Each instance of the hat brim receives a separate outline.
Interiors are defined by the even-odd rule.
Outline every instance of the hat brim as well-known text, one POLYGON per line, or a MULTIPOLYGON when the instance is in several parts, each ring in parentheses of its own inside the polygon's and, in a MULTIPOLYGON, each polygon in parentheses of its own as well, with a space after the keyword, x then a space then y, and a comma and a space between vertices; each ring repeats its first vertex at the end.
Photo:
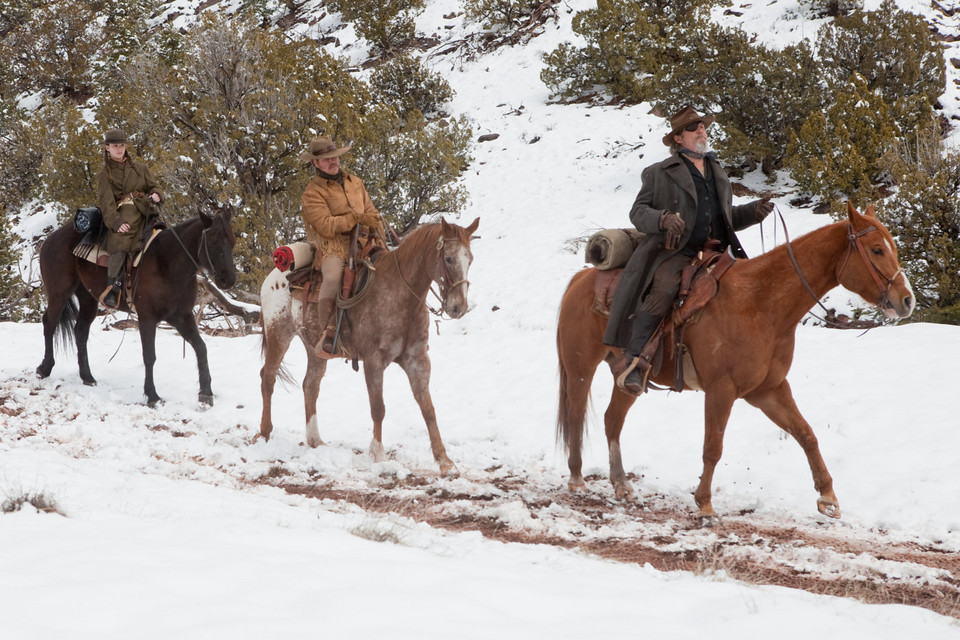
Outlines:
POLYGON ((683 122, 676 128, 664 136, 662 140, 664 145, 669 147, 674 144, 674 136, 679 134, 683 129, 685 127, 694 122, 703 122, 706 128, 715 122, 716 116, 708 115, 703 117, 692 118, 683 122))
POLYGON ((347 146, 323 153, 317 154, 311 153, 309 149, 301 153, 299 157, 302 162, 309 163, 318 159, 326 159, 335 157, 339 157, 351 149, 352 145, 347 145, 347 146))

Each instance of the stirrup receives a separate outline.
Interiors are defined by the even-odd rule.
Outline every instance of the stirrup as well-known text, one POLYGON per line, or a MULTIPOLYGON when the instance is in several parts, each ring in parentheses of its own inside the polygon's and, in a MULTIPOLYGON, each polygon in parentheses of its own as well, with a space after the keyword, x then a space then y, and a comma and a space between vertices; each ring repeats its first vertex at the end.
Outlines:
POLYGON ((652 367, 652 362, 641 356, 636 356, 628 365, 616 378, 616 384, 619 389, 625 393, 637 396, 642 395, 646 390, 649 377, 652 367), (635 384, 627 385, 626 380, 628 376, 638 368, 642 370, 642 381, 638 389, 635 384))
POLYGON ((328 360, 342 357, 349 358, 349 355, 343 345, 342 340, 337 343, 337 351, 333 353, 333 341, 335 330, 334 326, 329 326, 322 331, 320 339, 315 346, 314 354, 321 359, 328 360))
POLYGON ((122 288, 116 286, 115 284, 111 283, 104 290, 99 297, 98 300, 104 307, 111 309, 118 309, 121 300, 122 288), (114 296, 112 303, 111 303, 106 300, 113 294, 114 296))

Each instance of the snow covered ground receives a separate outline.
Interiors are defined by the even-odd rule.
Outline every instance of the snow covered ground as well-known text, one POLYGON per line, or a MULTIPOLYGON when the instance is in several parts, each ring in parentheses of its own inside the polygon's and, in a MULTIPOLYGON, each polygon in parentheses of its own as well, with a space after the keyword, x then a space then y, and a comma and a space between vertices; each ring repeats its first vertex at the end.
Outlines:
MULTIPOLYGON (((4 638, 356 638, 623 638, 807 638, 825 633, 844 638, 960 638, 959 622, 912 606, 872 605, 777 587, 748 586, 717 575, 701 576, 603 560, 579 551, 488 541, 479 534, 441 531, 397 515, 372 513, 345 502, 304 498, 251 481, 278 467, 344 484, 421 476, 441 489, 476 484, 498 467, 556 488, 565 485, 566 463, 554 444, 557 379, 554 334, 559 298, 571 276, 583 266, 583 239, 600 228, 624 226, 644 166, 665 156, 665 123, 643 108, 548 105, 538 57, 565 38, 579 1, 559 5, 561 19, 523 49, 501 49, 474 61, 428 58, 458 91, 451 110, 474 118, 477 135, 494 131, 500 138, 475 146, 475 161, 463 179, 472 199, 459 221, 481 218, 470 285, 472 311, 459 321, 443 321, 431 339, 432 390, 447 451, 463 473, 460 479, 438 479, 420 414, 399 368, 387 370, 384 442, 391 459, 376 465, 365 452, 371 433, 363 379, 341 363, 333 364, 321 388, 323 448, 305 447, 300 388, 278 389, 274 403, 274 438, 253 442, 259 423, 259 337, 207 338, 217 404, 208 410, 198 406, 194 355, 171 330, 159 335, 156 385, 166 403, 153 410, 143 405, 139 335, 107 328, 112 318, 95 323, 89 348, 97 387, 81 385, 73 354, 60 354, 51 378, 38 381, 33 371, 43 355, 40 325, 0 323, 0 500, 38 492, 55 501, 64 517, 31 509, 0 515, 0 632, 4 638)), ((952 395, 960 378, 960 328, 912 323, 861 333, 800 326, 791 381, 799 406, 816 431, 843 510, 843 520, 829 522, 817 514, 809 470, 800 448, 747 404, 735 406, 714 487, 716 507, 721 514, 746 513, 835 530, 872 532, 952 554, 960 552, 958 421, 952 395)), ((637 476, 640 496, 664 495, 692 505, 700 468, 703 395, 691 392, 645 396, 629 414, 622 440, 624 465, 637 476)), ((584 454, 591 492, 608 492, 606 446, 599 417, 610 395, 611 381, 601 374, 595 384, 592 427, 584 454)), ((751 174, 741 183, 758 192, 773 191, 793 238, 830 221, 790 207, 785 187, 751 174)), ((783 240, 771 218, 740 236, 751 256, 783 240)), ((441 29, 456 2, 432 3, 418 23, 427 35, 441 29)), ((295 376, 303 374, 304 352, 295 345, 286 359, 295 376)), ((504 522, 531 517, 521 506, 498 514, 504 522)), ((827 304, 850 305, 849 295, 834 291, 827 304)), ((919 572, 916 581, 944 579, 919 572)))

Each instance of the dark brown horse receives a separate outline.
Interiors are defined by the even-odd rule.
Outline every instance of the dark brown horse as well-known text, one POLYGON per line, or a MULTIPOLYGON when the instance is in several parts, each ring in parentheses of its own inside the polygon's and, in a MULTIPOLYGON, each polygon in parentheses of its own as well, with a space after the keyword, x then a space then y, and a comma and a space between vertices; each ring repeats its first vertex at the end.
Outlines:
MULTIPOLYGON (((202 269, 213 275, 216 286, 225 289, 232 287, 236 277, 233 255, 234 236, 230 224, 230 214, 212 216, 202 215, 160 232, 144 254, 133 274, 133 303, 138 319, 145 370, 144 394, 150 407, 160 401, 153 381, 153 367, 156 360, 155 341, 157 323, 167 321, 195 350, 199 369, 200 402, 213 405, 213 396, 206 349, 199 333, 193 312, 197 294, 196 274, 202 269)), ((107 269, 73 256, 72 251, 82 238, 70 223, 54 231, 44 240, 40 252, 40 268, 47 299, 47 308, 43 316, 45 354, 36 372, 42 378, 49 376, 54 365, 54 338, 56 333, 76 343, 81 378, 88 386, 97 384, 89 368, 87 345, 90 326, 97 313, 98 297, 105 287, 107 269)), ((119 310, 130 311, 124 295, 119 310)))
MULTIPOLYGON (((355 357, 362 361, 373 422, 373 438, 369 449, 375 460, 383 461, 382 427, 385 411, 383 399, 383 371, 394 361, 405 371, 427 427, 433 454, 443 474, 454 475, 458 471, 446 453, 439 431, 429 388, 431 366, 428 354, 429 320, 426 298, 432 282, 438 282, 443 311, 455 319, 468 311, 468 271, 472 261, 470 240, 479 223, 479 218, 466 228, 444 222, 420 226, 404 238, 395 250, 379 254, 375 261, 375 277, 362 301, 345 312, 345 324, 348 328, 345 343, 355 357)), ((314 347, 326 323, 318 321, 315 303, 309 303, 305 310, 301 301, 291 296, 286 275, 274 269, 264 281, 261 290, 264 365, 261 370, 263 409, 259 435, 268 440, 273 428, 271 416, 272 395, 284 356, 294 336, 300 335, 307 352, 307 369, 303 384, 307 445, 314 447, 324 444, 319 434, 316 405, 321 381, 328 362, 314 355, 314 347)))
MULTIPOLYGON (((705 433, 703 449, 703 472, 694 495, 702 524, 711 524, 717 519, 711 500, 712 476, 722 453, 723 436, 735 399, 744 398, 797 440, 805 452, 819 496, 818 509, 827 516, 841 516, 831 478, 819 450, 816 435, 797 409, 786 377, 792 362, 796 326, 817 300, 839 284, 881 308, 887 317, 908 317, 914 308, 914 294, 898 263, 897 250, 889 231, 875 218, 872 205, 863 216, 848 205, 848 220, 825 226, 753 259, 737 261, 723 277, 718 295, 704 308, 701 317, 686 328, 684 342, 691 358, 685 360, 684 388, 705 391, 705 433)), ((581 454, 586 409, 592 380, 599 363, 619 355, 601 342, 608 319, 592 310, 596 269, 585 269, 574 276, 563 297, 559 315, 557 337, 560 372, 560 388, 557 434, 568 452, 571 491, 585 490, 581 454)), ((610 479, 618 498, 629 498, 634 493, 622 466, 619 439, 626 414, 637 398, 615 388, 604 418, 610 464, 610 479)), ((675 362, 669 357, 652 380, 667 387, 672 381, 675 362)))

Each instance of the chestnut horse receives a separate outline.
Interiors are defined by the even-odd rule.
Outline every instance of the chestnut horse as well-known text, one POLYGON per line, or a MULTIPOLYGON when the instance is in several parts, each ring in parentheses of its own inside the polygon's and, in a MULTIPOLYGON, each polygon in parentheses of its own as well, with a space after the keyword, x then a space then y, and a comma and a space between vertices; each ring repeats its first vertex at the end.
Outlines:
MULTIPOLYGON (((839 284, 880 308, 887 317, 908 318, 914 307, 913 291, 899 264, 895 244, 888 230, 876 219, 871 205, 863 216, 848 204, 848 220, 825 226, 755 258, 735 262, 721 280, 719 292, 702 311, 702 317, 687 326, 683 340, 691 358, 685 358, 684 388, 705 391, 705 428, 702 476, 694 495, 702 525, 714 525, 717 516, 712 505, 711 489, 714 472, 722 453, 723 436, 735 399, 743 398, 798 441, 806 455, 819 496, 817 504, 820 513, 839 519, 840 511, 830 475, 820 453, 816 436, 797 408, 786 378, 793 358, 796 326, 817 300, 839 284)), ((602 344, 607 318, 592 310, 597 269, 591 268, 575 274, 562 299, 557 330, 560 381, 557 435, 568 453, 570 491, 584 491, 581 452, 589 392, 596 369, 602 361, 611 362, 621 351, 602 344)), ((618 499, 632 497, 633 491, 622 466, 619 438, 626 414, 637 398, 615 388, 604 418, 610 465, 610 479, 618 499)), ((651 380, 666 387, 672 383, 676 348, 651 380)))
MULTIPOLYGON (((139 265, 133 272, 133 301, 138 320, 145 371, 144 392, 148 405, 153 406, 161 400, 154 386, 153 367, 156 360, 155 340, 157 323, 167 321, 193 347, 197 358, 200 386, 199 401, 212 406, 213 398, 206 348, 201 338, 193 312, 197 294, 196 274, 202 269, 213 274, 216 285, 223 289, 232 288, 236 277, 233 255, 235 237, 231 228, 229 213, 212 216, 202 215, 160 232, 144 253, 139 265)), ((107 269, 75 256, 71 252, 84 235, 75 231, 71 223, 52 232, 41 245, 39 262, 48 305, 43 317, 45 353, 36 373, 42 378, 49 376, 55 363, 53 344, 56 333, 76 343, 81 380, 88 385, 97 384, 89 368, 87 345, 90 326, 97 313, 98 297, 105 287, 107 269), (79 309, 71 299, 77 297, 79 309)), ((119 308, 123 311, 131 311, 123 294, 119 308)))
MULTIPOLYGON (((385 413, 383 398, 383 371, 394 361, 405 371, 427 427, 433 455, 444 475, 457 475, 456 466, 448 457, 441 439, 429 388, 431 366, 428 354, 429 320, 426 298, 433 281, 439 284, 442 311, 454 318, 462 317, 468 310, 468 271, 473 259, 469 242, 479 223, 478 218, 466 228, 444 221, 419 227, 407 235, 395 250, 378 254, 375 258, 375 277, 359 303, 345 311, 343 325, 347 328, 344 342, 353 356, 362 361, 373 423, 373 437, 369 451, 377 462, 385 459, 382 441, 382 426, 385 413)), ((271 416, 272 395, 283 358, 294 336, 300 335, 307 352, 307 370, 302 384, 306 419, 306 442, 311 448, 324 444, 319 434, 316 406, 320 384, 328 362, 314 355, 314 348, 327 322, 317 319, 316 303, 309 303, 305 310, 301 301, 291 296, 286 275, 275 269, 266 278, 261 289, 264 364, 261 370, 262 414, 259 437, 269 439, 273 428, 271 416)))

